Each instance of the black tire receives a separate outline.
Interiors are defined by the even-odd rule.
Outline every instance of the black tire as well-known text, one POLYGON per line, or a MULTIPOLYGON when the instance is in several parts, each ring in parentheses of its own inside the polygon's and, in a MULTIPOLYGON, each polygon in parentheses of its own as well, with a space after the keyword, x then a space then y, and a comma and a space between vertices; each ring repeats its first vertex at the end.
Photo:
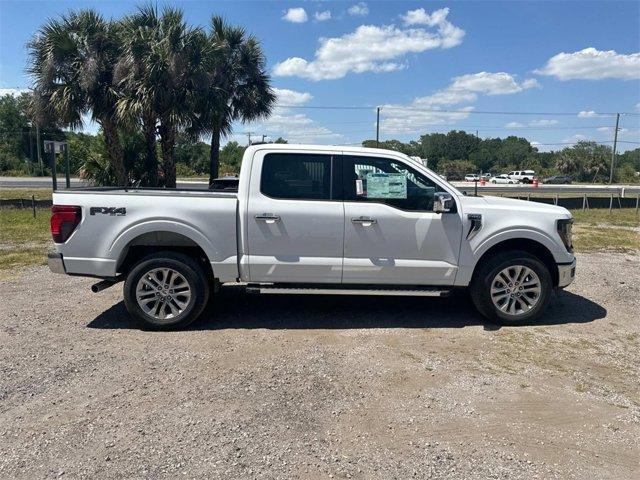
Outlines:
POLYGON ((504 325, 521 325, 530 324, 544 312, 550 300, 553 288, 553 283, 551 275, 547 267, 536 257, 524 251, 512 250, 495 255, 482 265, 478 266, 470 285, 470 293, 472 301, 479 312, 491 321, 504 325), (491 289, 494 278, 503 270, 511 266, 524 266, 533 270, 540 280, 541 291, 536 303, 528 311, 515 315, 511 315, 501 310, 495 306, 491 298, 491 289))
MULTIPOLYGON (((209 298, 210 291, 207 276, 202 267, 190 256, 180 253, 168 251, 161 251, 147 256, 140 260, 128 273, 124 284, 124 302, 129 313, 143 328, 153 330, 171 330, 184 328, 196 320, 200 315, 206 306, 209 298), (178 314, 172 318, 161 320, 145 312, 139 304, 136 297, 136 292, 139 281, 146 274, 157 268, 169 268, 179 273, 187 281, 191 294, 186 307, 178 314)), ((163 303, 162 308, 166 308, 163 303)))

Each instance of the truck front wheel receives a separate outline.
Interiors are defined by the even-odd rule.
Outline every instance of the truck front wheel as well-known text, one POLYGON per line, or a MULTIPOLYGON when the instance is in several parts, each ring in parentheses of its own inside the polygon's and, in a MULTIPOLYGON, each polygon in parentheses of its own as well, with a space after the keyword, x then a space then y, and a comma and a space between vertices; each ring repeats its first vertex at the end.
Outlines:
POLYGON ((166 251, 152 254, 139 261, 128 274, 124 286, 124 302, 129 313, 146 328, 157 330, 164 330, 184 328, 198 318, 206 306, 209 296, 209 284, 202 268, 195 260, 188 256, 177 252, 166 251))
POLYGON ((470 287, 471 298, 478 311, 491 320, 504 325, 518 325, 530 323, 542 314, 549 302, 553 286, 551 274, 545 265, 536 257, 524 251, 509 251, 497 255, 489 259, 484 265, 480 266, 473 278, 470 287))

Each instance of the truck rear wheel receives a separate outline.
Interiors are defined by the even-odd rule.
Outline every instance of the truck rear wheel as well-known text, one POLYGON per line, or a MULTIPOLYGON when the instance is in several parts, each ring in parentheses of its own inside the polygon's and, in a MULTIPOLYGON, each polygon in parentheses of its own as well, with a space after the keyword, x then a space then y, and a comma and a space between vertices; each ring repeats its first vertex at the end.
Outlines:
POLYGON ((548 305, 553 287, 551 275, 545 265, 536 257, 524 251, 509 251, 496 255, 488 260, 485 265, 480 266, 474 277, 470 286, 470 291, 473 302, 479 312, 489 319, 503 325, 520 325, 530 323, 542 314, 548 305))
POLYGON ((166 251, 152 254, 139 261, 128 274, 124 286, 124 299, 127 310, 145 328, 157 330, 166 330, 183 328, 195 321, 205 308, 209 297, 209 284, 202 268, 192 257, 179 253, 166 251))

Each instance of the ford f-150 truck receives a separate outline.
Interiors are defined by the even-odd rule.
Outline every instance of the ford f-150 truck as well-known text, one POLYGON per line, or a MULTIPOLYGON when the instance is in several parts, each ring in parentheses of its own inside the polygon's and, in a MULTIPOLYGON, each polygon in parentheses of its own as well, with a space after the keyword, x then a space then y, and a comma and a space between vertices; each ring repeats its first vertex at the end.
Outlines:
POLYGON ((51 228, 55 246, 48 259, 51 271, 103 279, 92 287, 95 292, 124 279, 124 300, 129 313, 148 328, 182 328, 197 318, 221 283, 244 282, 248 292, 264 294, 443 296, 458 288, 468 288, 475 306, 486 317, 504 324, 528 323, 542 314, 554 289, 567 286, 574 278, 576 262, 572 249, 572 216, 562 207, 488 196, 467 196, 427 168, 399 152, 368 148, 267 144, 250 146, 244 154, 237 191, 92 188, 60 191, 53 193, 51 228))

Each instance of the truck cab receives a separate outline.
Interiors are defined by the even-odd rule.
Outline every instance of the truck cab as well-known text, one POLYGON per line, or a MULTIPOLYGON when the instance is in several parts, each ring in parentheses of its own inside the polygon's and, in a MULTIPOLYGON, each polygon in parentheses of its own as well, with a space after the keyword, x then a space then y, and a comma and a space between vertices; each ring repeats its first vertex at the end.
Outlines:
POLYGON ((131 190, 83 191, 54 194, 54 209, 76 208, 80 218, 66 236, 54 235, 56 250, 49 261, 54 270, 71 274, 103 277, 102 287, 124 279, 125 304, 133 316, 151 328, 174 328, 188 324, 200 314, 214 286, 227 282, 244 282, 249 292, 264 294, 383 295, 444 296, 459 288, 468 288, 478 310, 492 320, 510 324, 532 321, 544 311, 553 289, 570 284, 576 271, 571 242, 571 215, 565 208, 502 198, 468 196, 419 163, 398 152, 354 147, 264 144, 249 147, 244 154, 237 191, 179 191, 131 190))

